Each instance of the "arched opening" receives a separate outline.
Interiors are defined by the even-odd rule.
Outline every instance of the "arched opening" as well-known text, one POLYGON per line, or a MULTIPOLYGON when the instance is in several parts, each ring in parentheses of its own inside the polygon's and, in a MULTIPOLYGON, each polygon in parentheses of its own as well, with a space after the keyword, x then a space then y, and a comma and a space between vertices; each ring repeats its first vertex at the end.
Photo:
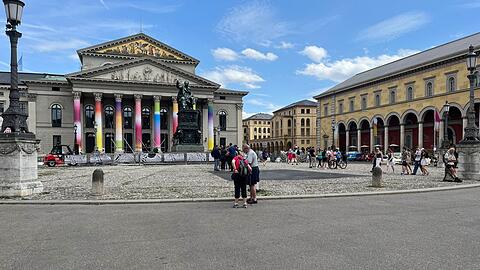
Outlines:
MULTIPOLYGON (((105 128, 112 129, 114 126, 114 110, 113 106, 107 105, 104 110, 105 128)), ((108 151, 107 153, 109 153, 108 151)))
POLYGON ((349 133, 349 147, 348 151, 360 151, 357 146, 358 142, 358 131, 357 133, 358 128, 356 123, 352 121, 349 125, 348 127, 349 133))
POLYGON ((348 151, 346 149, 346 128, 345 124, 339 122, 338 127, 339 134, 338 143, 339 141, 338 146, 340 150, 340 151, 344 152, 348 151))
POLYGON ((392 148, 394 152, 395 151, 400 151, 399 146, 400 148, 400 120, 396 115, 392 115, 387 119, 388 131, 388 138, 389 142, 388 143, 388 147, 392 148))
POLYGON ((432 150, 436 147, 438 148, 438 138, 435 129, 435 112, 432 108, 424 113, 422 121, 423 121, 423 138, 420 138, 421 140, 423 139, 423 146, 425 149, 432 150))
MULTIPOLYGON (((151 128, 151 112, 149 108, 145 107, 142 110, 141 114, 142 124, 142 129, 144 129, 146 130, 151 128)), ((144 140, 143 142, 145 142, 144 140)))
POLYGON ((292 149, 292 142, 288 141, 287 144, 287 149, 292 149))
POLYGON ((411 112, 406 115, 404 119, 405 131, 404 137, 405 139, 405 146, 410 149, 415 149, 413 148, 418 146, 418 119, 416 115, 411 112))
POLYGON ((95 112, 94 111, 94 107, 91 105, 87 105, 84 110, 85 112, 85 126, 88 128, 93 128, 94 126, 94 117, 95 112))
POLYGON ((463 123, 461 110, 458 107, 454 106, 450 106, 450 108, 448 118, 448 128, 453 130, 452 131, 452 135, 449 139, 450 143, 456 144, 458 143, 462 140, 463 136, 463 123))
POLYGON ((274 150, 277 151, 274 153, 278 153, 282 150, 278 147, 280 147, 278 142, 275 142, 274 150))
POLYGON ((51 107, 51 121, 52 127, 61 127, 62 125, 62 107, 58 104, 53 104, 51 107))
POLYGON ((374 146, 379 147, 382 149, 388 149, 388 147, 385 143, 385 124, 382 118, 378 117, 374 118, 372 125, 374 126, 372 137, 373 135, 373 138, 374 146), (375 121, 376 123, 376 129, 375 126, 375 121))
POLYGON ((371 147, 370 142, 370 136, 371 134, 370 129, 370 125, 369 121, 365 119, 360 122, 361 138, 361 152, 370 152, 371 147))

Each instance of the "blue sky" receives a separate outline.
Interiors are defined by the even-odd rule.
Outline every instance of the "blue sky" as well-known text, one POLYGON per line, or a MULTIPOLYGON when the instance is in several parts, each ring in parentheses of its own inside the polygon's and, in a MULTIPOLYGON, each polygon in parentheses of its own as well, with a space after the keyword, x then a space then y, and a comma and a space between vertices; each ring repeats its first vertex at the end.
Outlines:
MULTIPOLYGON (((142 26, 145 33, 201 60, 196 73, 218 82, 228 88, 251 91, 244 101, 245 116, 257 112, 270 112, 282 106, 314 95, 359 72, 411 54, 480 31, 474 17, 480 10, 480 1, 425 1, 414 0, 392 1, 315 1, 259 0, 255 1, 197 0, 139 0, 135 1, 117 0, 54 0, 26 1, 26 8, 20 30, 23 34, 19 48, 23 58, 23 71, 44 72, 64 74, 79 70, 80 63, 76 54, 77 49, 138 33, 142 26)), ((0 70, 8 70, 9 54, 9 45, 6 35, 0 35, 0 70)))

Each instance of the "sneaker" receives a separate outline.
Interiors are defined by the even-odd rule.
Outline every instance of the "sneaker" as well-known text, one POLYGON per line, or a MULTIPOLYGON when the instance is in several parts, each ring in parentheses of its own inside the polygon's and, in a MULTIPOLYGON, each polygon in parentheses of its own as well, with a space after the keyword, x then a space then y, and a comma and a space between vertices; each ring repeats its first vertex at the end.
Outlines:
POLYGON ((234 208, 238 208, 240 206, 238 204, 234 204, 233 207, 234 208))
POLYGON ((244 203, 243 208, 247 208, 248 206, 249 205, 245 204, 244 203))
POLYGON ((258 203, 257 200, 253 200, 249 203, 252 204, 257 204, 258 203))

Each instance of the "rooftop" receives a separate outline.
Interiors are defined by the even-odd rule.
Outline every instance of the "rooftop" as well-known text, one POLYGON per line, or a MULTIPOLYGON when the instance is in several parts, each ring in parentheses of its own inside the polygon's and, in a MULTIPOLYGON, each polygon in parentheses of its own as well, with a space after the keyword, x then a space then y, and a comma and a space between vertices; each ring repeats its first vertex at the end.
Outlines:
POLYGON ((259 113, 255 114, 243 120, 271 120, 273 116, 274 115, 263 113, 259 113))
POLYGON ((480 49, 480 33, 476 33, 438 46, 398 60, 357 74, 350 78, 340 83, 315 97, 316 98, 327 96, 333 93, 344 91, 378 79, 409 70, 422 66, 429 63, 432 63, 462 55, 466 55, 468 50, 469 45, 473 45, 476 49, 480 49))
MULTIPOLYGON (((51 74, 45 73, 27 73, 19 72, 19 85, 25 85, 21 82, 23 81, 38 80, 43 80, 62 81, 66 81, 65 77, 62 75, 51 74)), ((10 72, 4 71, 0 71, 0 84, 9 85, 10 83, 10 72)))
POLYGON ((305 99, 307 100, 302 100, 291 104, 277 110, 272 113, 275 113, 284 110, 299 106, 316 107, 318 103, 310 100, 305 99))

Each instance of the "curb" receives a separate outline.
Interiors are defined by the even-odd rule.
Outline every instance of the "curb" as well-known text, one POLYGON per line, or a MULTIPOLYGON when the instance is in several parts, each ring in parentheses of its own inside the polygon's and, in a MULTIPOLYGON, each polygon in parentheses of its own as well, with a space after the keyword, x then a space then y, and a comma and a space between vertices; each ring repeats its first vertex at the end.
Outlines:
MULTIPOLYGON (((232 201, 232 198, 228 197, 228 198, 222 197, 224 198, 200 198, 178 199, 152 199, 130 200, 0 200, 0 205, 110 205, 133 204, 185 203, 202 202, 221 202, 232 201)), ((265 196, 259 196, 258 200, 285 200, 304 199, 327 198, 359 197, 370 196, 390 195, 409 194, 434 192, 466 189, 479 188, 480 184, 469 184, 467 185, 463 185, 429 188, 422 189, 400 190, 368 192, 346 193, 314 194, 308 195, 265 196)))

